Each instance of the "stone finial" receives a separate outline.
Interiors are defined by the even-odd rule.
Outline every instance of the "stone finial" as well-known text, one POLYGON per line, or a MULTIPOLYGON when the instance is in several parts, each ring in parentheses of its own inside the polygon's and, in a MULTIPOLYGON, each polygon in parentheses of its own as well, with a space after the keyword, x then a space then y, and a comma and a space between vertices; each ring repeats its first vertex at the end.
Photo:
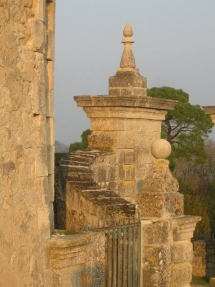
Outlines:
MULTIPOLYGON (((125 37, 132 37, 133 35, 133 31, 131 26, 129 22, 128 22, 125 27, 123 31, 124 38, 125 37)), ((134 42, 133 40, 132 44, 134 42)))
POLYGON ((151 146, 151 152, 153 156, 157 159, 165 159, 170 156, 171 152, 171 146, 169 142, 163 139, 158 139, 154 141, 151 146))
POLYGON ((131 37, 132 37, 133 33, 133 31, 131 27, 130 23, 127 23, 123 31, 124 38, 123 38, 122 42, 124 45, 124 49, 121 60, 120 64, 120 68, 135 68, 136 66, 134 57, 131 46, 134 41, 131 37))

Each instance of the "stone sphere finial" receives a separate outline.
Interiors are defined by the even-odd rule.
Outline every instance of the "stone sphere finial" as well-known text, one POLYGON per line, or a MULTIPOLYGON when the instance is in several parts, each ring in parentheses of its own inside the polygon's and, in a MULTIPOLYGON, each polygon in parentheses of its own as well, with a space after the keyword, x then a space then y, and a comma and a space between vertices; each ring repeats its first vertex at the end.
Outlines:
POLYGON ((172 150, 171 146, 169 142, 163 139, 158 139, 154 141, 151 146, 151 152, 153 156, 157 159, 165 159, 170 156, 172 150))
POLYGON ((132 37, 133 35, 133 31, 131 26, 129 22, 128 22, 125 27, 123 31, 124 38, 125 37, 132 37))

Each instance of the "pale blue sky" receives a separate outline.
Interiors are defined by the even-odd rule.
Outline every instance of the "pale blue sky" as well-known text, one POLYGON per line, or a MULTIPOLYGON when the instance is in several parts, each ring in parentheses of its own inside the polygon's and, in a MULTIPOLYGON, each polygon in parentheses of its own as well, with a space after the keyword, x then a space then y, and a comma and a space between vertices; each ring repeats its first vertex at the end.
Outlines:
POLYGON ((89 122, 82 109, 77 107, 73 99, 75 95, 108 94, 108 77, 113 76, 119 65, 123 48, 121 41, 123 37, 122 32, 126 23, 130 22, 134 33, 133 37, 135 41, 133 48, 137 68, 139 68, 141 75, 147 77, 149 88, 153 87, 168 86, 182 89, 188 93, 192 104, 207 105, 215 105, 215 0, 78 0, 57 0, 56 21, 55 104, 56 140, 66 144, 80 140, 80 136, 83 130, 89 128, 89 122))

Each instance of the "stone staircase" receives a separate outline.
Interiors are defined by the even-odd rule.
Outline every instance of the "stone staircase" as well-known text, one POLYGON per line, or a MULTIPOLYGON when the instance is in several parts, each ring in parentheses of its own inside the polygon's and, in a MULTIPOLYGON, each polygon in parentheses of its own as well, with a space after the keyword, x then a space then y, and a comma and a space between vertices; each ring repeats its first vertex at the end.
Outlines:
POLYGON ((102 151, 96 150, 79 150, 63 156, 60 161, 60 169, 61 177, 66 183, 66 192, 67 210, 69 210, 68 201, 73 205, 73 202, 68 200, 70 196, 74 199, 74 203, 78 201, 78 206, 75 207, 71 206, 74 215, 74 211, 84 213, 84 218, 93 218, 99 221, 103 221, 107 219, 115 221, 118 219, 125 217, 132 217, 135 213, 135 205, 122 198, 113 191, 107 188, 102 188, 94 179, 94 175, 91 166, 95 159, 102 154, 102 151))

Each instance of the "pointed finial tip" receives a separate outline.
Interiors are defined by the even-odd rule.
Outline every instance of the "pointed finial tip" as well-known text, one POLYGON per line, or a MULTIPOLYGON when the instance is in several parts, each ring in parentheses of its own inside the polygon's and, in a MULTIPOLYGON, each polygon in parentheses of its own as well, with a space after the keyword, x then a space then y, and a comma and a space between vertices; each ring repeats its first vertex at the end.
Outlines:
POLYGON ((133 31, 129 22, 125 25, 125 27, 123 31, 124 38, 125 37, 132 37, 133 33, 133 31))

